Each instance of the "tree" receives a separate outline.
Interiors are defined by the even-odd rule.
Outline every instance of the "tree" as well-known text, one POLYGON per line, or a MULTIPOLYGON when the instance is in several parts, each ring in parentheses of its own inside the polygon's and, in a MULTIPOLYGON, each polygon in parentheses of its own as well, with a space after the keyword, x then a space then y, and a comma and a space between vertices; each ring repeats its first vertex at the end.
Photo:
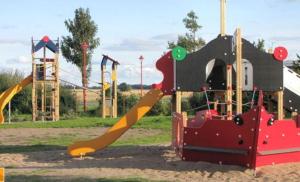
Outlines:
POLYGON ((199 49, 203 46, 205 45, 205 41, 200 37, 197 37, 196 34, 202 27, 202 26, 198 24, 197 19, 198 21, 198 18, 194 11, 190 11, 187 15, 187 17, 183 19, 183 22, 185 26, 188 31, 185 35, 179 35, 178 38, 177 42, 168 42, 168 47, 169 49, 173 49, 174 47, 179 46, 186 48, 189 53, 194 52, 199 49))
POLYGON ((258 40, 256 43, 255 41, 253 42, 254 46, 260 50, 265 52, 266 51, 265 48, 265 40, 263 39, 258 39, 258 40))
POLYGON ((132 87, 129 85, 125 83, 121 83, 118 87, 120 91, 124 92, 132 90, 132 87))
POLYGON ((69 19, 64 22, 67 29, 72 35, 62 37, 62 46, 61 44, 62 55, 65 57, 66 61, 72 63, 78 67, 82 74, 82 82, 84 86, 83 70, 82 69, 83 65, 82 56, 82 50, 81 45, 83 42, 87 42, 89 46, 87 56, 87 78, 89 78, 91 70, 91 59, 94 49, 100 45, 100 39, 96 37, 97 32, 98 28, 94 21, 91 18, 90 14, 89 9, 80 8, 75 10, 75 16, 73 20, 69 19))
POLYGON ((300 55, 297 54, 297 60, 295 61, 293 61, 292 69, 297 73, 300 74, 300 55))

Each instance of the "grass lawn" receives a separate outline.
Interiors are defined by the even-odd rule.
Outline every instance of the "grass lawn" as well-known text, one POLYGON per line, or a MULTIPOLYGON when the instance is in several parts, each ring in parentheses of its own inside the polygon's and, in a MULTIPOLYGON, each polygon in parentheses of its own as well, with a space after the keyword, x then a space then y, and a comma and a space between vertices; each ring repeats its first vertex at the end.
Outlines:
MULTIPOLYGON (((51 121, 43 122, 40 121, 36 122, 27 121, 25 122, 17 122, 9 124, 6 123, 2 125, 0 125, 0 129, 3 128, 79 128, 100 127, 110 127, 114 125, 119 119, 119 118, 115 119, 107 118, 108 119, 103 119, 99 117, 77 117, 79 118, 58 121, 56 122, 49 122, 51 121)), ((134 125, 133 128, 158 129, 167 130, 170 130, 171 124, 171 117, 169 116, 154 116, 152 117, 145 117, 143 118, 134 125)))
MULTIPOLYGON (((159 132, 155 135, 144 137, 143 136, 120 139, 113 143, 110 147, 130 146, 139 145, 150 145, 170 143, 171 139, 171 117, 161 116, 156 116, 154 117, 144 117, 133 126, 133 128, 150 129, 158 130, 159 132)), ((66 134, 43 138, 32 138, 32 140, 28 141, 26 145, 16 146, 10 146, 0 147, 0 153, 15 153, 22 152, 45 151, 61 149, 64 150, 71 144, 75 141, 82 140, 87 140, 91 139, 90 137, 82 138, 82 136, 78 138, 77 134, 76 133, 72 134, 66 134)), ((81 117, 75 119, 56 121, 58 122, 19 122, 8 124, 0 125, 0 129, 13 128, 79 128, 107 127, 110 127, 115 124, 119 119, 104 119, 97 117, 81 117)))

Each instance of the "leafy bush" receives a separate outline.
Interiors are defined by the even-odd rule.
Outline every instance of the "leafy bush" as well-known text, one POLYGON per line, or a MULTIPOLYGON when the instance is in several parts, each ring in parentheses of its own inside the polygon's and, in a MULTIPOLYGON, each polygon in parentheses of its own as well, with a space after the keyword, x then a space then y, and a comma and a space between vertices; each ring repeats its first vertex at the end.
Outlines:
POLYGON ((72 92, 72 90, 64 86, 61 86, 60 89, 60 113, 61 115, 65 115, 65 117, 69 118, 75 115, 76 105, 76 99, 72 92))
MULTIPOLYGON (((28 86, 25 88, 11 100, 11 106, 12 112, 17 113, 30 113, 32 112, 31 101, 31 86, 28 86)), ((0 91, 1 93, 6 90, 12 86, 17 84, 22 80, 24 79, 24 75, 19 71, 8 71, 4 72, 1 72, 0 75, 0 91)))
POLYGON ((161 100, 157 102, 151 109, 148 113, 147 115, 156 116, 164 115, 165 111, 164 111, 165 109, 164 104, 162 100, 161 100))
MULTIPOLYGON (((31 85, 26 87, 11 100, 11 108, 13 116, 19 115, 22 114, 31 114, 32 112, 32 97, 31 95, 32 87, 31 85)), ((71 113, 74 113, 76 104, 76 100, 73 95, 71 89, 69 89, 63 86, 61 86, 60 91, 60 114, 66 114, 69 116, 74 114, 71 113)), ((24 79, 24 74, 19 71, 6 71, 0 73, 0 91, 1 93, 14 85, 18 84, 18 83, 24 79)), ((7 109, 4 111, 7 112, 7 109)))
POLYGON ((183 112, 191 113, 190 112, 191 108, 190 103, 188 98, 184 98, 182 99, 181 108, 183 112))
POLYGON ((121 83, 118 87, 120 91, 122 91, 123 92, 132 90, 132 87, 129 85, 125 83, 121 83))

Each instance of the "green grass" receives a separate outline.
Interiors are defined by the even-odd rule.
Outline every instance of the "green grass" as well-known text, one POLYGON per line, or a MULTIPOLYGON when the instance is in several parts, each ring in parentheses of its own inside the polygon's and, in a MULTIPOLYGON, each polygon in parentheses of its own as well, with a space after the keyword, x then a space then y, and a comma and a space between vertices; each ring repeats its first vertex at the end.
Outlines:
MULTIPOLYGON (((0 125, 0 129, 3 128, 80 128, 101 127, 110 127, 114 125, 118 120, 119 119, 113 119, 109 118, 107 119, 103 119, 99 117, 81 117, 75 119, 63 120, 55 122, 28 122, 30 121, 23 122, 19 122, 8 124, 6 124, 0 125)), ((156 116, 152 117, 145 117, 143 118, 132 127, 134 128, 158 129, 160 129, 169 130, 171 126, 171 117, 165 116, 156 116)))
MULTIPOLYGON (((141 145, 145 145, 162 144, 169 143, 171 139, 171 118, 163 116, 158 116, 154 117, 147 117, 143 118, 137 123, 132 128, 152 129, 159 130, 157 134, 144 137, 143 136, 126 138, 120 139, 111 145, 113 147, 128 146, 141 145)), ((0 146, 0 153, 10 153, 29 152, 40 151, 61 150, 65 150, 67 146, 71 144, 75 141, 92 139, 89 137, 79 136, 75 133, 73 134, 69 134, 59 135, 54 137, 36 138, 26 141, 26 145, 8 146, 0 146)), ((80 128, 103 127, 110 127, 116 123, 119 119, 102 119, 98 117, 83 117, 79 118, 70 120, 64 120, 56 122, 20 122, 9 124, 0 125, 0 128, 4 129, 7 128, 80 128)))
MULTIPOLYGON (((158 134, 150 136, 144 137, 134 137, 123 139, 118 140, 110 146, 119 146, 136 145, 140 145, 159 144, 169 142, 170 142, 171 138, 171 133, 165 130, 161 130, 158 134)), ((32 145, 30 146, 41 146, 45 145, 54 146, 67 146, 71 144, 75 141, 84 140, 88 140, 92 138, 79 138, 75 136, 77 135, 72 136, 70 135, 64 135, 62 136, 52 137, 40 139, 33 138, 28 144, 32 145)))
POLYGON ((110 146, 119 146, 136 145, 149 145, 156 144, 169 143, 171 140, 171 136, 170 132, 166 132, 166 131, 164 132, 156 135, 144 137, 133 138, 124 140, 118 140, 110 146))

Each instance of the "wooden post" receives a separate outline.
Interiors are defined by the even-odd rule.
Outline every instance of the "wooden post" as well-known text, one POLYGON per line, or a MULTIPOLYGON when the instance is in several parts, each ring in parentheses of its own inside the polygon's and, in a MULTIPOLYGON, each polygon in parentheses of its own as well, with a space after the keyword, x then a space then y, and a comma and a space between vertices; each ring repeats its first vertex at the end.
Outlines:
POLYGON ((45 111, 46 107, 45 109, 46 103, 46 96, 45 98, 46 91, 46 87, 45 83, 46 77, 46 47, 44 47, 43 50, 43 78, 41 84, 42 91, 41 92, 41 98, 42 100, 41 104, 42 104, 41 108, 42 112, 41 110, 42 114, 42 121, 46 120, 45 119, 45 113, 46 109, 45 111))
POLYGON ((220 0, 220 12, 221 10, 220 17, 220 32, 221 36, 225 36, 226 34, 226 0, 220 0))
POLYGON ((283 107, 283 91, 281 90, 282 91, 277 91, 278 103, 277 101, 278 105, 277 108, 278 106, 278 120, 282 120, 284 116, 283 107))
POLYGON ((243 78, 242 53, 242 44, 241 31, 239 27, 236 31, 235 35, 236 43, 236 51, 235 49, 236 57, 236 94, 237 110, 237 114, 241 114, 242 112, 242 102, 243 78))
POLYGON ((112 116, 113 118, 117 118, 117 64, 115 63, 113 63, 112 68, 112 88, 110 89, 113 89, 112 108, 112 116))
POLYGON ((182 112, 183 122, 183 127, 187 127, 188 125, 188 117, 186 112, 182 112))
POLYGON ((173 94, 172 99, 172 112, 180 113, 182 112, 181 107, 182 97, 182 93, 181 91, 177 91, 173 94))
POLYGON ((60 112, 59 114, 60 108, 60 81, 59 77, 60 79, 59 70, 59 60, 58 62, 59 57, 59 53, 56 53, 55 56, 55 79, 54 83, 55 87, 54 90, 55 88, 54 95, 54 102, 55 100, 54 109, 55 116, 54 120, 57 121, 60 119, 60 112))
POLYGON ((55 74, 56 70, 56 58, 55 56, 54 63, 53 61, 51 68, 52 66, 52 74, 51 79, 54 80, 51 84, 51 108, 50 110, 51 114, 50 112, 52 119, 52 121, 56 121, 56 117, 55 113, 56 107, 55 109, 56 103, 56 97, 55 99, 56 93, 56 72, 55 74))
MULTIPOLYGON (((37 106, 36 89, 36 70, 35 57, 34 50, 32 50, 32 75, 33 79, 32 84, 32 121, 36 121, 37 106)), ((34 47, 34 43, 32 38, 32 47, 34 47)))
POLYGON ((105 90, 106 92, 105 87, 105 83, 106 85, 105 80, 105 75, 106 67, 107 66, 103 65, 101 67, 101 73, 102 87, 102 91, 101 89, 102 93, 102 118, 105 118, 106 116, 106 99, 105 90))
POLYGON ((227 118, 228 120, 232 120, 232 65, 227 65, 227 86, 226 95, 227 111, 227 118))
POLYGON ((214 103, 214 110, 218 110, 219 99, 218 101, 217 99, 214 103))

